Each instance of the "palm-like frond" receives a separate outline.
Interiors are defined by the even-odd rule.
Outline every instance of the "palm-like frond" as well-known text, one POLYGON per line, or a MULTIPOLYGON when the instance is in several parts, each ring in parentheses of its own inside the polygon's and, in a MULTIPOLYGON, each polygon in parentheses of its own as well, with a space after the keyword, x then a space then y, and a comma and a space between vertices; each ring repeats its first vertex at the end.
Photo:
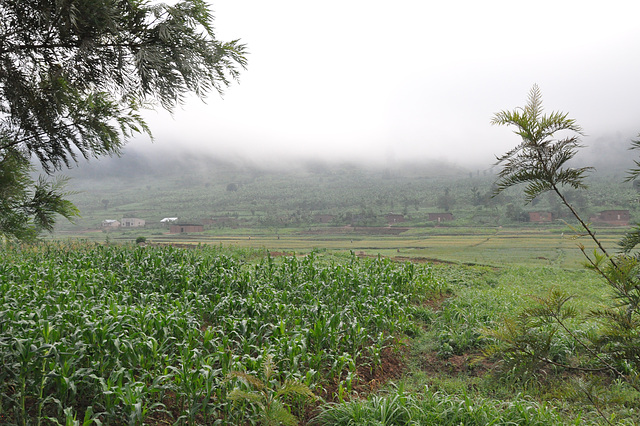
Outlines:
MULTIPOLYGON (((631 181, 639 177, 640 177, 640 161, 634 159, 635 167, 631 169, 626 173, 628 174, 625 180, 626 181, 631 181)), ((631 141, 631 145, 630 150, 640 150, 640 139, 637 139, 631 141)), ((640 138, 640 134, 637 136, 640 138)))
POLYGON ((582 130, 566 113, 554 112, 548 115, 543 114, 542 100, 540 90, 536 84, 530 91, 528 104, 523 108, 518 108, 513 111, 502 111, 495 114, 491 122, 495 125, 508 125, 516 127, 515 133, 521 137, 521 143, 498 158, 496 164, 503 166, 499 172, 495 195, 512 186, 526 184, 525 192, 528 203, 544 192, 566 185, 576 188, 585 188, 583 181, 590 167, 572 168, 566 166, 567 162, 575 156, 580 145, 579 140, 582 130), (570 131, 578 134, 563 139, 557 140, 552 137, 559 131, 570 131))
POLYGON ((640 244, 640 226, 636 226, 636 227, 626 233, 622 239, 618 244, 623 253, 628 253, 640 244))
POLYGON ((246 385, 256 390, 247 391, 236 388, 229 393, 228 398, 234 401, 242 401, 259 406, 262 424, 267 425, 282 425, 293 426, 298 425, 298 420, 281 399, 291 396, 298 396, 313 400, 317 398, 308 386, 301 382, 293 380, 286 380, 282 384, 277 380, 278 370, 271 354, 267 354, 262 365, 263 380, 251 374, 239 371, 229 372, 228 379, 235 378, 239 379, 246 385))
POLYGON ((277 396, 302 396, 311 399, 316 399, 316 396, 307 385, 301 382, 297 381, 290 380, 286 380, 284 384, 276 393, 277 396))
POLYGON ((279 401, 275 399, 272 403, 264 413, 263 418, 263 424, 277 426, 281 425, 288 426, 297 426, 299 423, 297 418, 288 410, 286 406, 279 401))
POLYGON ((253 386, 258 390, 262 390, 266 388, 264 382, 253 375, 240 371, 230 371, 228 377, 229 378, 237 378, 249 385, 253 386))
POLYGON ((257 404, 264 409, 264 398, 262 394, 253 392, 249 392, 245 391, 235 388, 228 394, 228 398, 233 401, 245 401, 251 403, 257 404))

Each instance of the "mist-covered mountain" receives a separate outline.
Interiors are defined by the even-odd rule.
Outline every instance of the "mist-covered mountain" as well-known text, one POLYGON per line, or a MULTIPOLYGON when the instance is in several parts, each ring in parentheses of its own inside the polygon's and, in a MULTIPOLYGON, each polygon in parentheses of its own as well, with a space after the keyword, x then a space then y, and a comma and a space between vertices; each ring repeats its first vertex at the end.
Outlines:
MULTIPOLYGON (((375 165, 345 161, 333 162, 309 159, 302 159, 285 163, 258 163, 243 159, 229 159, 213 155, 179 150, 172 151, 156 150, 151 149, 126 149, 122 157, 107 157, 80 162, 77 167, 63 171, 64 175, 77 179, 128 178, 147 176, 188 175, 206 175, 210 176, 221 175, 228 176, 237 173, 259 176, 272 174, 293 175, 299 174, 326 175, 357 171, 372 173, 379 173, 383 175, 408 177, 417 176, 441 177, 458 176, 477 171, 459 165, 437 160, 430 161, 396 162, 390 165, 375 165)), ((492 165, 485 165, 482 170, 488 169, 492 165)))

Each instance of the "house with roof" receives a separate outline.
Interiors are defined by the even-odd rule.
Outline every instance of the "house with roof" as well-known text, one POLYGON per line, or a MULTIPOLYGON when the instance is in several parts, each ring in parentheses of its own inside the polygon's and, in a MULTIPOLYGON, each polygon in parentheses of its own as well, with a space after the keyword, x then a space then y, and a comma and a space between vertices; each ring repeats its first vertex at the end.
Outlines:
POLYGON ((619 226, 629 226, 630 215, 629 210, 604 210, 606 211, 601 211, 598 215, 590 218, 590 221, 594 223, 600 223, 619 226))
POLYGON ((200 224, 172 224, 169 233, 176 234, 182 233, 203 232, 204 230, 204 225, 200 224))
POLYGON ((118 220, 108 219, 102 221, 101 226, 104 229, 115 229, 119 228, 121 224, 118 220))
POLYGON ((553 216, 551 212, 545 211, 539 211, 535 212, 529 212, 529 221, 535 223, 539 223, 552 222, 553 218, 553 216))
POLYGON ((144 227, 145 225, 145 220, 137 218, 122 218, 121 223, 121 227, 125 228, 144 227))

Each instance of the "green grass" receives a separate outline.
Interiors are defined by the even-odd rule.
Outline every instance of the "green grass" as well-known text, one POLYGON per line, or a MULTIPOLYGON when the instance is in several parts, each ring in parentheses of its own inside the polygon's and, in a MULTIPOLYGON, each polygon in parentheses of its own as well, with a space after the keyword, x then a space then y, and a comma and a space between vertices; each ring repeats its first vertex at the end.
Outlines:
MULTIPOLYGON (((422 331, 412 340, 407 360, 407 373, 400 383, 411 394, 422 392, 425 385, 432 391, 450 395, 455 399, 463 396, 479 404, 512 404, 517 407, 525 401, 532 403, 527 410, 534 410, 542 406, 554 413, 540 424, 600 424, 603 420, 580 387, 581 379, 587 379, 599 384, 596 388, 602 398, 603 412, 616 424, 634 424, 638 423, 639 394, 629 386, 615 381, 612 377, 588 377, 557 368, 547 368, 527 373, 505 370, 501 357, 485 357, 484 353, 493 343, 486 331, 500 326, 506 318, 512 317, 533 304, 532 297, 546 295, 551 289, 561 289, 574 296, 572 302, 578 311, 585 314, 591 309, 597 308, 610 301, 609 287, 592 271, 550 267, 536 268, 521 266, 494 268, 475 266, 435 265, 432 272, 436 279, 447 283, 448 297, 419 309, 417 316, 423 325, 422 331), (514 396, 524 397, 524 401, 513 400, 514 396)), ((575 342, 563 333, 558 333, 550 353, 558 360, 574 358, 580 351, 575 342)), ((596 327, 595 321, 582 319, 573 323, 574 329, 586 332, 596 327)), ((465 420, 462 424, 486 424, 473 420, 465 420)))
MULTIPOLYGON (((335 252, 352 252, 375 256, 379 254, 398 259, 425 259, 433 261, 500 266, 523 265, 546 267, 579 268, 584 264, 584 256, 578 246, 583 243, 588 253, 594 248, 593 243, 585 238, 575 238, 571 232, 562 228, 531 229, 527 228, 476 228, 472 230, 455 228, 435 228, 419 235, 411 231, 397 235, 373 234, 343 227, 325 228, 322 233, 309 233, 316 228, 254 229, 245 228, 212 230, 202 233, 180 234, 167 234, 165 230, 141 229, 106 233, 100 232, 64 235, 57 234, 56 238, 74 237, 102 242, 106 240, 127 242, 134 241, 139 236, 145 236, 150 243, 167 244, 197 244, 220 245, 278 251, 304 253, 319 249, 335 252)), ((621 236, 620 230, 615 228, 595 228, 598 235, 606 248, 614 251, 621 236)))
POLYGON ((427 387, 421 391, 409 394, 401 390, 385 395, 375 395, 365 400, 359 400, 329 407, 316 418, 314 425, 363 425, 367 426, 392 425, 493 425, 499 424, 520 425, 551 425, 582 424, 578 418, 570 423, 553 408, 546 404, 542 404, 517 395, 507 402, 474 397, 465 394, 459 395, 451 395, 441 391, 432 391, 427 387))

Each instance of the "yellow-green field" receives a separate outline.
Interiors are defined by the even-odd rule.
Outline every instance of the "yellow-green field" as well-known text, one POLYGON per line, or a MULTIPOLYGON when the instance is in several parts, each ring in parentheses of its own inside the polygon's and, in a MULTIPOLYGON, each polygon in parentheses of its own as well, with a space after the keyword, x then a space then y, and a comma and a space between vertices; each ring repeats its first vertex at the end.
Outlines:
MULTIPOLYGON (((555 266, 565 268, 581 267, 586 259, 578 246, 584 245, 587 253, 591 253, 595 244, 586 236, 579 237, 571 230, 529 228, 483 228, 409 229, 396 235, 388 235, 383 228, 374 233, 365 229, 324 228, 322 233, 307 229, 282 229, 277 231, 266 229, 249 229, 228 230, 220 234, 213 230, 202 233, 182 234, 155 233, 149 234, 142 231, 115 232, 108 235, 112 241, 135 240, 137 235, 146 235, 147 242, 162 244, 209 244, 249 248, 261 248, 272 251, 304 253, 313 250, 342 251, 352 251, 359 255, 379 255, 397 258, 492 265, 520 264, 525 265, 555 266)), ((596 228, 596 233, 607 249, 614 252, 625 228, 596 228)), ((107 234, 96 233, 92 235, 84 234, 90 239, 106 239, 107 234)))

